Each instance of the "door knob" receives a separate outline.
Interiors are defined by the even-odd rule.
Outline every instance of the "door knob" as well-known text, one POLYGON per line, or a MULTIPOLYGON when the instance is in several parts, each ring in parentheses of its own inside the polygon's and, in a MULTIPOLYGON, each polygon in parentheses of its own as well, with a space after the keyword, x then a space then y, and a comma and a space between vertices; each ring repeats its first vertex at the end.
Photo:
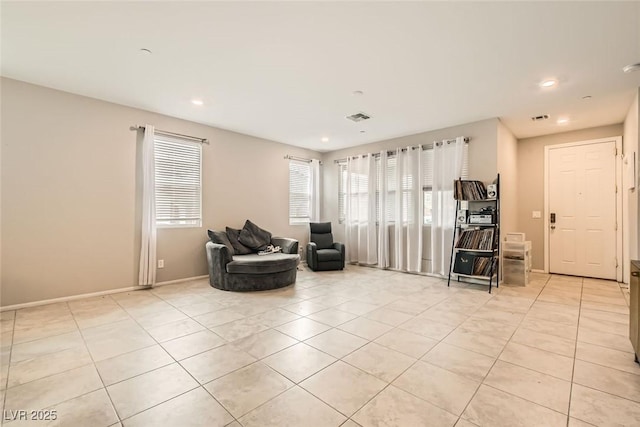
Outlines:
POLYGON ((551 225, 550 227, 552 230, 556 228, 556 226, 555 225, 551 225))

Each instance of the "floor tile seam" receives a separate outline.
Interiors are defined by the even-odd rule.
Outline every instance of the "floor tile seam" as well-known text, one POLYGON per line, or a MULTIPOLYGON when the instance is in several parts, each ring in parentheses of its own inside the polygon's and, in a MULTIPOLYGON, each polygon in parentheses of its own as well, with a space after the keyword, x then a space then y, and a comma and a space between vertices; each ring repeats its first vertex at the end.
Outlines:
POLYGON ((554 312, 542 313, 540 314, 529 311, 525 316, 525 317, 530 316, 534 318, 535 319, 541 320, 545 320, 549 322, 552 322, 557 323, 561 325, 575 327, 577 326, 577 320, 574 324, 574 322, 569 323, 568 321, 555 321, 549 320, 549 318, 548 317, 544 317, 543 314, 551 314, 554 312))
POLYGON ((584 283, 582 283, 581 288, 581 295, 579 309, 578 318, 578 322, 576 330, 575 341, 576 343, 574 347, 573 358, 572 370, 571 375, 571 381, 569 399, 568 414, 571 414, 571 405, 572 401, 574 380, 575 378, 576 360, 579 334, 580 330, 580 325, 582 306, 582 294, 584 290, 584 283))
MULTIPOLYGON (((491 372, 502 355, 506 347, 511 341, 513 337, 518 330, 522 324, 526 316, 526 313, 520 320, 514 331, 504 345, 500 352, 495 358, 491 366, 483 377, 482 380, 469 401, 467 403, 461 413, 460 418, 465 413, 471 403, 475 398, 482 385, 489 386, 485 382, 490 373, 491 372)), ((550 279, 550 276, 541 289, 542 291, 550 279)), ((536 299, 532 305, 535 304, 536 299)))
POLYGON ((174 340, 187 337, 203 331, 208 330, 213 333, 210 329, 205 327, 200 324, 197 325, 204 327, 203 328, 203 329, 190 332, 183 335, 180 335, 172 337, 172 338, 161 341, 157 339, 147 330, 145 330, 150 336, 156 340, 158 344, 167 343, 174 340))
MULTIPOLYGON (((538 371, 538 370, 529 367, 523 366, 513 362, 508 361, 501 359, 497 359, 501 362, 512 366, 530 371, 535 374, 540 374, 563 382, 568 384, 571 383, 571 380, 564 379, 548 373, 538 371)), ((494 388, 498 388, 499 387, 494 386, 494 388)), ((484 379, 483 382, 484 384, 484 379)))
MULTIPOLYGON (((12 390, 18 387, 25 385, 30 384, 36 381, 43 380, 52 377, 56 375, 63 374, 73 370, 83 368, 91 365, 95 367, 95 363, 93 359, 89 362, 85 363, 81 365, 66 369, 65 370, 50 374, 37 378, 18 384, 12 386, 8 386, 4 391, 12 390)), ((9 376, 8 374, 7 378, 8 380, 9 376)))
MULTIPOLYGON (((341 357, 337 357, 332 355, 321 349, 316 347, 311 344, 306 342, 308 340, 317 337, 318 335, 315 336, 307 339, 307 340, 300 341, 297 343, 303 343, 317 350, 338 360, 342 360, 352 354, 361 349, 370 343, 374 343, 380 345, 380 344, 370 340, 366 340, 367 342, 359 346, 353 350, 341 357)), ((358 336, 345 331, 339 330, 340 331, 354 336, 358 338, 365 339, 358 336)), ((286 350, 284 349, 272 354, 276 354, 281 351, 286 350)), ((331 329, 337 329, 336 327, 331 329)), ((349 363, 346 360, 345 363, 349 363)), ((329 332, 330 330, 324 331, 329 332)), ((294 345, 287 347, 289 348, 294 345)))
MULTIPOLYGON (((582 343, 602 348, 619 352, 627 354, 633 357, 634 354, 633 351, 628 352, 614 348, 608 347, 603 345, 591 343, 586 341, 579 341, 577 342, 582 343)), ((602 365, 602 364, 581 358, 577 357, 577 352, 576 355, 576 359, 579 360, 607 367, 611 367, 606 365, 602 365)), ((611 369, 615 369, 617 368, 613 368, 611 369)), ((625 372, 627 371, 622 371, 625 372)))
MULTIPOLYGON (((131 376, 114 382, 107 385, 103 379, 103 384, 105 384, 105 388, 111 387, 132 379, 137 378, 150 373, 157 371, 173 364, 179 364, 179 362, 172 358, 171 362, 153 368, 136 374, 131 376)), ((96 364, 96 368, 98 372, 102 380, 102 376, 99 371, 96 364)), ((181 364, 180 366, 181 368, 186 370, 181 364)), ((132 353, 139 350, 135 350, 129 353, 132 353)), ((152 347, 145 347, 144 349, 152 347)), ((141 350, 143 349, 138 349, 141 350)), ((120 356, 115 356, 118 357, 120 356)))
MULTIPOLYGON (((536 347, 532 345, 527 344, 514 341, 510 339, 507 344, 511 343, 523 346, 537 350, 552 355, 560 356, 569 359, 574 359, 570 356, 567 356, 563 354, 557 353, 553 351, 536 347)), ((568 338, 559 337, 554 335, 548 334, 545 335, 550 335, 555 337, 558 338, 569 340, 568 338)), ((578 346, 577 345, 577 340, 574 344, 574 347, 578 346)), ((535 333, 536 331, 531 330, 535 333)))
MULTIPOLYGON (((197 386, 185 391, 178 394, 170 398, 137 412, 127 416, 123 418, 119 412, 115 408, 115 412, 118 418, 121 423, 124 421, 151 409, 168 402, 187 393, 191 392, 199 388, 202 388, 202 386, 199 382, 197 386)), ((110 398, 111 399, 110 393, 107 389, 106 391, 110 398)))
MULTIPOLYGON (((555 352, 551 350, 543 349, 527 343, 524 343, 516 341, 510 341, 512 340, 508 341, 513 343, 529 347, 537 350, 546 351, 546 352, 570 358, 572 357, 565 354, 559 353, 560 352, 555 352)), ((556 338, 564 339, 568 338, 564 338, 553 335, 547 334, 556 338)), ((574 343, 574 347, 578 346, 577 345, 577 343, 578 342, 574 343)))
POLYGON ((629 402, 635 405, 640 409, 640 401, 633 400, 626 397, 622 396, 606 391, 601 390, 596 388, 592 386, 582 384, 575 382, 573 384, 601 393, 605 394, 614 398, 621 399, 627 402, 629 402))
MULTIPOLYGON (((294 385, 281 392, 264 402, 252 409, 237 418, 233 418, 241 425, 244 425, 240 421, 240 419, 257 410, 267 405, 274 400, 283 394, 297 387, 303 391, 310 394, 314 397, 317 398, 317 397, 304 388, 299 385, 298 383, 294 383, 294 385)), ((342 414, 330 405, 318 398, 320 400, 332 409, 336 411, 342 415, 342 414)), ((294 382, 286 377, 289 381, 294 382)))
MULTIPOLYGON (((312 392, 312 391, 306 388, 302 385, 302 381, 296 385, 304 390, 316 398, 324 403, 331 408, 347 418, 347 420, 353 416, 374 398, 377 396, 391 384, 385 381, 356 367, 349 365, 356 369, 381 381, 385 383, 385 385, 380 391, 376 393, 369 399, 365 403, 360 406, 350 415, 343 412, 312 392)), ((314 374, 306 379, 308 379, 321 372, 322 370, 314 374)), ((329 366, 323 369, 323 370, 328 368, 329 366)))
POLYGON ((118 420, 118 421, 122 421, 121 420, 119 413, 118 413, 112 398, 107 389, 103 378, 96 364, 94 357, 91 353, 85 337, 77 322, 77 320, 73 315, 74 321, 78 329, 85 348, 92 362, 93 369, 97 375, 108 398, 113 412, 118 420))
MULTIPOLYGON (((324 324, 320 322, 323 326, 328 326, 329 328, 317 333, 315 333, 312 335, 303 339, 301 339, 281 330, 277 329, 278 328, 291 322, 288 322, 284 324, 276 327, 270 328, 268 329, 272 329, 287 336, 288 337, 296 340, 300 342, 303 342, 307 340, 315 337, 321 334, 329 331, 332 329, 338 329, 338 327, 334 327, 324 324)), ((358 336, 359 338, 363 338, 350 332, 339 329, 340 331, 350 333, 351 335, 358 336)), ((297 319, 295 320, 299 320, 301 319, 297 319)), ((308 320, 312 320, 314 319, 310 319, 308 320)), ((354 320, 356 319, 351 319, 354 320)))
POLYGON ((74 332, 76 330, 80 330, 77 324, 73 318, 76 328, 71 330, 68 330, 61 332, 43 336, 25 341, 15 342, 15 334, 16 330, 15 328, 12 332, 12 346, 17 345, 25 344, 40 340, 41 339, 50 338, 70 333, 74 332))
MULTIPOLYGON (((311 313, 311 314, 301 317, 317 322, 321 323, 332 328, 337 328, 337 327, 356 319, 358 317, 363 317, 365 316, 358 316, 355 318, 346 321, 336 325, 331 325, 320 320, 318 320, 308 317, 316 313, 311 313)), ((286 322, 284 323, 273 327, 271 328, 275 328, 283 325, 290 322, 286 322)), ((376 320, 374 319, 370 319, 365 317, 367 320, 376 320)))
POLYGON ((421 335, 411 331, 404 330, 399 328, 393 328, 393 329, 377 338, 375 340, 369 341, 382 346, 386 348, 397 352, 409 357, 414 358, 420 360, 436 346, 440 343, 440 341, 421 335), (396 349, 386 344, 377 341, 377 340, 390 333, 394 331, 396 329, 400 332, 403 332, 415 335, 421 338, 429 339, 438 342, 432 346, 427 350, 419 356, 417 358, 412 355, 396 349))
MULTIPOLYGON (((382 381, 387 382, 390 384, 394 382, 396 380, 407 371, 413 367, 416 363, 420 361, 420 359, 416 359, 412 357, 410 358, 415 360, 406 368, 394 377, 391 381, 387 381, 387 380, 373 374, 365 371, 366 373, 375 377, 381 380, 382 381)), ((346 360, 340 359, 343 363, 346 363, 355 368, 364 371, 363 369, 358 367, 346 360)), ((396 350, 391 350, 394 351, 396 350)), ((343 356, 346 357, 348 356, 343 356)))
MULTIPOLYGON (((234 346, 233 347, 248 354, 253 357, 258 361, 262 361, 267 358, 273 355, 290 348, 296 345, 297 344, 304 342, 302 341, 296 340, 296 342, 288 345, 276 351, 265 356, 261 357, 256 356, 243 349, 238 347, 237 344, 233 344, 238 340, 231 342, 227 344, 234 346)), ((310 346, 312 345, 310 344, 306 344, 310 346)), ((243 337, 239 340, 244 339, 243 337)), ((256 335, 258 334, 253 334, 256 335)), ((244 337, 247 338, 249 337, 244 337)), ((186 359, 181 359, 184 360, 186 359)))
POLYGON ((569 423, 571 419, 572 418, 576 419, 589 426, 598 427, 600 426, 593 424, 575 415, 571 415, 570 413, 567 422, 567 427, 571 427, 569 425, 569 423))
MULTIPOLYGON (((514 398, 522 400, 534 405, 545 409, 553 412, 567 418, 568 421, 570 410, 570 405, 568 406, 567 413, 563 413, 555 409, 533 401, 527 398, 519 396, 507 391, 501 389, 489 384, 483 383, 482 385, 493 389, 498 391, 509 395, 514 398)), ((569 394, 569 403, 571 399, 571 394, 569 394)))
MULTIPOLYGON (((600 322, 601 321, 605 321, 618 324, 626 327, 630 326, 628 321, 623 323, 615 320, 601 319, 596 317, 592 317, 590 313, 585 315, 581 314, 580 316, 581 318, 583 317, 588 320, 600 322)), ((611 313, 609 312, 603 312, 606 313, 611 313)), ((626 314, 625 317, 627 317, 626 314)))
POLYGON ((3 392, 2 405, 3 413, 2 420, 0 424, 4 424, 4 411, 6 408, 6 401, 8 392, 8 383, 10 371, 11 359, 13 354, 14 346, 13 341, 15 330, 14 328, 16 319, 16 313, 13 317, 12 322, 11 340, 11 344, 9 347, 9 361, 7 365, 7 375, 4 380, 4 384, 2 384, 4 393, 3 392))
POLYGON ((619 307, 623 307, 627 308, 630 306, 625 302, 627 301, 623 300, 624 302, 623 304, 619 304, 612 302, 601 301, 590 299, 585 299, 581 298, 581 302, 594 303, 605 304, 619 307))
MULTIPOLYGON (((594 365, 612 370, 617 372, 617 373, 630 375, 639 377, 638 379, 640 382, 640 372, 636 373, 623 370, 608 365, 604 365, 601 363, 591 361, 575 357, 577 358, 575 359, 585 363, 594 365)), ((586 385, 576 381, 572 381, 577 384, 585 386, 588 386, 586 385)), ((634 355, 630 353, 628 353, 632 356, 634 355)), ((638 403, 640 403, 640 400, 638 400, 638 403)))
MULTIPOLYGON (((606 330, 607 331, 586 327, 583 330, 590 332, 600 333, 610 335, 627 338, 629 337, 629 333, 623 334, 618 333, 606 330)), ((578 328, 578 332, 580 332, 580 328, 578 328)))
POLYGON ((426 402, 435 407, 445 412, 458 418, 460 418, 473 398, 477 392, 482 383, 475 380, 471 380, 459 374, 453 372, 446 369, 430 363, 423 361, 422 362, 440 369, 446 370, 448 372, 462 377, 477 384, 476 384, 474 392, 465 406, 461 411, 460 416, 444 408, 437 403, 431 401, 419 396, 412 392, 394 383, 403 375, 403 374, 414 366, 414 365, 421 360, 417 360, 416 362, 391 381, 388 385, 392 385, 402 391, 422 401, 426 402))
MULTIPOLYGON (((171 354, 162 344, 165 344, 169 342, 169 341, 162 343, 158 343, 158 345, 160 345, 164 351, 168 353, 175 361, 179 363, 191 358, 221 347, 227 345, 232 344, 224 339, 225 338, 220 337, 218 337, 224 341, 223 343, 219 344, 201 351, 199 351, 193 354, 191 354, 180 359, 178 359, 172 355, 171 354)), ((199 331, 202 332, 204 331, 199 331)), ((211 332, 213 331, 208 331, 211 332)))
MULTIPOLYGON (((239 419, 248 414, 254 410, 264 405, 273 400, 277 397, 291 389, 297 385, 295 383, 290 387, 287 388, 256 407, 237 417, 219 400, 210 392, 206 386, 225 377, 223 376, 213 380, 201 385, 205 392, 211 396, 233 419, 233 420, 241 425, 239 419)), ((225 424, 226 427, 234 422, 232 422, 225 424)), ((274 369, 267 365, 268 368, 273 370, 274 369)), ((281 375, 280 373, 274 370, 277 374, 281 375)))

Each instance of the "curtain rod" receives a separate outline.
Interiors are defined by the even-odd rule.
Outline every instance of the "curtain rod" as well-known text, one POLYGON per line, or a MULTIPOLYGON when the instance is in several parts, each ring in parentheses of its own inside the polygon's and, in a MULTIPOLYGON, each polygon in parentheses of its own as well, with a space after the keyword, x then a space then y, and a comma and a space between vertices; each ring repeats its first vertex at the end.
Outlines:
MULTIPOLYGON (((194 140, 194 141, 198 141, 202 143, 209 144, 209 143, 208 139, 204 138, 196 137, 188 135, 177 133, 155 129, 155 133, 161 134, 169 136, 177 136, 183 138, 194 140)), ((139 125, 135 126, 130 126, 130 130, 134 131, 141 130, 145 130, 145 126, 139 125)))
MULTIPOLYGON (((432 143, 422 144, 422 149, 424 150, 433 149, 434 146, 438 146, 444 143, 450 144, 457 141, 454 139, 448 139, 450 140, 435 141, 432 143)), ((348 158, 344 158, 340 159, 333 160, 335 164, 347 162, 348 158)), ((417 149, 419 146, 409 146, 411 147, 402 148, 401 151, 407 151, 407 149, 417 149)), ((386 154, 391 155, 397 154, 395 150, 388 150, 386 154)), ((465 144, 469 143, 470 139, 469 137, 462 137, 465 144)), ((369 154, 362 154, 364 155, 350 156, 352 158, 365 157, 369 154)), ((373 153, 372 156, 377 158, 381 155, 378 153, 373 153)))
MULTIPOLYGON (((309 163, 313 160, 311 159, 310 159, 299 157, 289 155, 285 155, 283 159, 294 160, 309 163)), ((324 163, 321 161, 318 163, 322 165, 324 163)))

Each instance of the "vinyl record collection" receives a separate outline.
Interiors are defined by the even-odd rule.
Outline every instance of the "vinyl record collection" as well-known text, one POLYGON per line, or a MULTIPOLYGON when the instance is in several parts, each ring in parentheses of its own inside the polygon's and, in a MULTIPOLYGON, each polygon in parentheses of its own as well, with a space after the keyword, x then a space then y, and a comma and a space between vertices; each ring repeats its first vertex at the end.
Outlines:
POLYGON ((484 250, 488 251, 494 248, 494 228, 488 228, 486 229, 471 229, 462 231, 455 246, 457 248, 467 249, 484 250))
POLYGON ((479 181, 461 180, 456 180, 454 183, 454 199, 459 200, 482 200, 487 199, 487 190, 483 182, 479 181))
POLYGON ((476 257, 474 261, 473 268, 473 275, 489 276, 493 272, 497 271, 498 258, 494 257, 476 257))

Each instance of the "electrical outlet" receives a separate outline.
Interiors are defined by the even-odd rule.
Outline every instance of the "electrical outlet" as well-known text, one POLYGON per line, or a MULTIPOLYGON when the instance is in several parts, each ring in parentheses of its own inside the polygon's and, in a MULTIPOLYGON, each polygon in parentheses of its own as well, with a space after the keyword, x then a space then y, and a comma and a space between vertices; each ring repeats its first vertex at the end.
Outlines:
POLYGON ((532 211, 532 218, 536 219, 540 219, 541 217, 541 211, 532 211))
POLYGON ((160 259, 162 260, 158 260, 158 268, 164 268, 164 260, 160 259))

